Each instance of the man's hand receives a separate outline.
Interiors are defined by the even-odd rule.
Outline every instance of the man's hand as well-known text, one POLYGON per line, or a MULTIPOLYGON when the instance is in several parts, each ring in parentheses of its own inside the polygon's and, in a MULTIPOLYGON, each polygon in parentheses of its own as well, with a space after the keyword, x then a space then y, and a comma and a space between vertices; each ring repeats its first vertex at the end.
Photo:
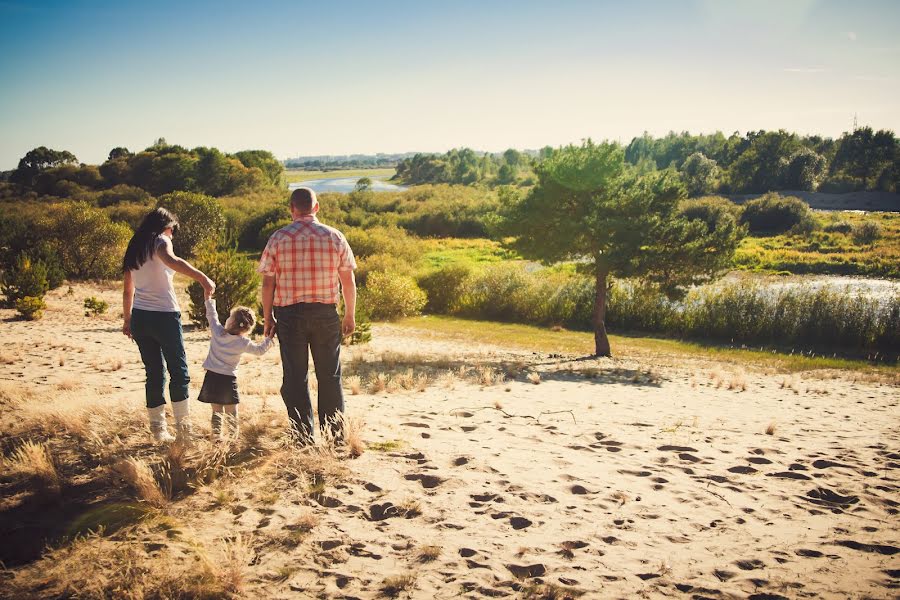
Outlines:
POLYGON ((351 335, 355 330, 356 326, 355 319, 355 315, 349 313, 344 316, 342 324, 342 333, 344 337, 351 335))
POLYGON ((122 333, 128 337, 128 338, 132 338, 132 336, 130 324, 130 318, 125 318, 123 322, 122 333))
POLYGON ((271 338, 275 336, 276 332, 276 326, 277 322, 274 316, 266 316, 264 324, 264 336, 271 338))

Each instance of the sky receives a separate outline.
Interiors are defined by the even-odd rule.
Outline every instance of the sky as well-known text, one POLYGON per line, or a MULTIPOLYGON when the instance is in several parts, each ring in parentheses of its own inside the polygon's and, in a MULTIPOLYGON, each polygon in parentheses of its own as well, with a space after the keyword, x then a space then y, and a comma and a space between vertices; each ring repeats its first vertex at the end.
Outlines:
POLYGON ((900 1, 758 0, 503 1, 490 0, 342 2, 214 1, 0 0, 0 170, 12 169, 27 151, 40 145, 73 152, 83 163, 101 163, 116 145, 140 151, 160 137, 186 147, 213 146, 228 152, 266 148, 280 158, 308 155, 447 150, 463 146, 492 151, 559 146, 589 138, 628 141, 645 131, 658 136, 671 130, 697 133, 784 129, 836 137, 858 124, 900 130, 900 1))

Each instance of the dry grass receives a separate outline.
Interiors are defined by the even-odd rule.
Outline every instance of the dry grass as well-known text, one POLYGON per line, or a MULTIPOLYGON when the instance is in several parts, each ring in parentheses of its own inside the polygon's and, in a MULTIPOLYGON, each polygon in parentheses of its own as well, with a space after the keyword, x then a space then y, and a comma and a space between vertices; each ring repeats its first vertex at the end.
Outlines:
POLYGON ((61 391, 71 391, 80 388, 81 384, 77 380, 70 378, 65 378, 57 383, 57 389, 61 391))
POLYGON ((541 375, 536 372, 530 372, 532 373, 528 373, 527 377, 528 381, 535 385, 537 385, 541 383, 541 375))
POLYGON ((0 352, 0 364, 11 364, 15 362, 20 358, 17 352, 15 353, 5 350, 0 352))
POLYGON ((492 367, 486 366, 480 366, 475 369, 475 383, 486 387, 495 385, 503 382, 504 378, 504 374, 492 367))
POLYGON ((369 393, 374 394, 380 393, 388 390, 389 378, 384 372, 379 372, 374 375, 371 380, 369 386, 369 393))
POLYGON ((65 366, 66 361, 66 357, 64 353, 59 353, 58 358, 58 366, 61 367, 65 366))
POLYGON ((769 423, 765 431, 766 435, 774 435, 774 434, 776 430, 776 424, 773 420, 773 422, 769 423))
POLYGON ((114 472, 123 479, 133 490, 138 499, 158 508, 166 506, 169 500, 163 486, 159 484, 152 470, 144 460, 132 457, 121 460, 113 466, 114 472))
POLYGON ((398 509, 404 517, 411 518, 422 514, 422 502, 415 498, 408 498, 396 505, 398 509))
POLYGON ((544 583, 525 586, 522 590, 522 598, 529 600, 573 600, 584 595, 586 591, 565 587, 551 583, 544 583))
POLYGON ((347 417, 345 413, 338 416, 340 426, 344 434, 344 438, 351 456, 355 458, 361 456, 365 451, 366 445, 362 438, 362 432, 365 426, 364 420, 360 417, 347 417))
POLYGON ((353 375, 346 378, 345 379, 348 388, 349 388, 352 395, 359 395, 361 392, 362 381, 360 376, 357 375, 353 375))
POLYGON ((382 593, 390 597, 394 597, 398 596, 403 592, 408 591, 414 588, 416 581, 416 574, 406 574, 397 576, 387 577, 383 582, 381 588, 382 593))
POLYGON ((24 442, 13 451, 9 457, 3 460, 4 470, 13 477, 33 481, 39 490, 55 494, 60 491, 60 477, 52 456, 46 444, 29 441, 24 442))
POLYGON ((739 370, 731 374, 728 383, 728 389, 734 391, 738 391, 742 392, 747 390, 747 381, 745 372, 743 370, 739 370))
POLYGON ((252 538, 244 538, 238 533, 234 538, 223 540, 221 547, 221 559, 218 565, 217 573, 219 582, 225 590, 234 594, 240 594, 244 591, 247 575, 246 571, 251 562, 254 555, 252 548, 252 538))
POLYGON ((442 547, 435 545, 427 545, 419 548, 416 558, 416 561, 422 563, 433 562, 439 557, 442 552, 442 547))

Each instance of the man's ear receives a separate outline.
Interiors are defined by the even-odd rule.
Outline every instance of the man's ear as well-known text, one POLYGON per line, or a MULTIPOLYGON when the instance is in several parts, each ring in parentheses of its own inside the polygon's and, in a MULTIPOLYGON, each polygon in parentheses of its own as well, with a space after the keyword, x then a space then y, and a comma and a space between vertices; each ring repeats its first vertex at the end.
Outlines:
POLYGON ((312 213, 313 215, 317 214, 319 211, 320 205, 318 201, 316 200, 313 206, 311 215, 312 213))

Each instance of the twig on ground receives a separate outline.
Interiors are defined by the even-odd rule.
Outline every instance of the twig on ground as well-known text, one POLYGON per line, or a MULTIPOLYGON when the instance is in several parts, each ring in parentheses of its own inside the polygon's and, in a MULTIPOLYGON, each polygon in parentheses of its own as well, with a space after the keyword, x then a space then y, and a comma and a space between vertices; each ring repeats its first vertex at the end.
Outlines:
POLYGON ((532 419, 539 423, 541 418, 546 415, 551 415, 556 414, 567 413, 572 417, 573 422, 577 424, 573 411, 569 410, 549 411, 542 411, 538 416, 513 414, 495 406, 490 406, 486 407, 482 407, 472 408, 460 407, 450 410, 451 415, 456 412, 463 411, 479 412, 483 410, 495 410, 508 417, 515 418, 523 418, 532 419))

